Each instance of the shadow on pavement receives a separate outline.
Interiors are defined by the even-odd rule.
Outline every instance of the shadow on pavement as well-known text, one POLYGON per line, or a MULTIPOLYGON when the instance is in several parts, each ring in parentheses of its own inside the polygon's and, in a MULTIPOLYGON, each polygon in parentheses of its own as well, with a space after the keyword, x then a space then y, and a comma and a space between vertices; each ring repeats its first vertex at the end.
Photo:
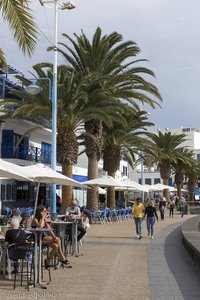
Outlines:
POLYGON ((179 289, 180 289, 183 299, 190 300, 196 299, 200 299, 200 286, 199 269, 196 269, 192 264, 192 262, 183 246, 181 234, 180 230, 180 226, 174 230, 166 237, 164 245, 164 255, 169 269, 172 274, 173 275, 179 289))

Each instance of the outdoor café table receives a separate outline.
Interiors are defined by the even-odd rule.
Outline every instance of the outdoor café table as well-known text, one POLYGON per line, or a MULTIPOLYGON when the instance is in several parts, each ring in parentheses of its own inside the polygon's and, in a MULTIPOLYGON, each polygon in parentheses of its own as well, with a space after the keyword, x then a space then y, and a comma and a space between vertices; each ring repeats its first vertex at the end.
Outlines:
POLYGON ((42 288, 46 289, 46 285, 45 287, 46 282, 42 282, 41 279, 42 258, 42 238, 44 233, 50 233, 51 229, 49 228, 43 228, 38 227, 34 228, 26 228, 26 232, 31 233, 33 233, 34 237, 34 287, 39 286, 42 288))
POLYGON ((58 229, 58 233, 61 239, 62 251, 65 252, 64 245, 64 240, 66 233, 66 226, 70 224, 73 224, 73 222, 69 221, 65 221, 59 220, 57 221, 52 221, 51 223, 53 226, 56 225, 58 229))
POLYGON ((57 215, 57 219, 58 218, 64 219, 66 222, 70 222, 72 225, 72 248, 71 255, 78 257, 79 256, 78 252, 77 241, 77 229, 78 223, 80 223, 82 219, 83 218, 71 218, 67 216, 63 215, 57 215))

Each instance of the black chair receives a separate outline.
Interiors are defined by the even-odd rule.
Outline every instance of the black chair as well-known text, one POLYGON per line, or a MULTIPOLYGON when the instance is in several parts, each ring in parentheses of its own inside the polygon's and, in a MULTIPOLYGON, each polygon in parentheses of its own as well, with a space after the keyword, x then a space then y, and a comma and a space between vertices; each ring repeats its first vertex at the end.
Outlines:
MULTIPOLYGON (((47 245, 43 246, 42 247, 42 254, 41 252, 42 258, 42 267, 41 271, 42 279, 44 278, 44 272, 43 272, 45 268, 45 262, 44 255, 46 258, 49 254, 49 246, 47 245)), ((47 269, 46 269, 48 272, 49 278, 50 283, 51 281, 51 271, 50 267, 47 269)))
POLYGON ((14 262, 14 290, 16 287, 17 276, 20 276, 20 284, 22 287, 23 277, 26 277, 26 281, 27 285, 26 286, 29 291, 29 287, 33 271, 33 261, 32 259, 33 255, 33 251, 34 249, 32 244, 28 242, 24 242, 17 241, 13 247, 14 247, 12 259, 14 262), (25 266, 26 270, 23 270, 25 266))

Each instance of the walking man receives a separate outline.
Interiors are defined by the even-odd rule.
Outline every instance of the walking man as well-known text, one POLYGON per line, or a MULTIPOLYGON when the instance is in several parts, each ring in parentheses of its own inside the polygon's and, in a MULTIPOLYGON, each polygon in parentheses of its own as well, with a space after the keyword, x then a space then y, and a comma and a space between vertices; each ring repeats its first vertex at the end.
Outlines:
POLYGON ((141 239, 142 237, 142 223, 144 215, 144 206, 141 202, 140 204, 140 198, 137 198, 132 210, 135 222, 136 230, 136 232, 137 238, 141 239))
POLYGON ((185 213, 187 205, 187 203, 184 197, 182 196, 181 195, 180 202, 180 210, 181 216, 182 218, 185 213))

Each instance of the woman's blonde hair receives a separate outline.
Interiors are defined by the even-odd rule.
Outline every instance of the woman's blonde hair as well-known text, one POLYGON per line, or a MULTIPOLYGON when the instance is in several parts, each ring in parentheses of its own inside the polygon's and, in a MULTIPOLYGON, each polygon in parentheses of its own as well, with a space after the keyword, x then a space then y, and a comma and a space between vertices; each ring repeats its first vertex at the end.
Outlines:
POLYGON ((152 200, 148 200, 147 205, 150 206, 154 206, 154 204, 152 200))
POLYGON ((13 218, 13 220, 12 218, 10 222, 11 228, 16 229, 18 229, 20 224, 19 220, 17 218, 13 218))

